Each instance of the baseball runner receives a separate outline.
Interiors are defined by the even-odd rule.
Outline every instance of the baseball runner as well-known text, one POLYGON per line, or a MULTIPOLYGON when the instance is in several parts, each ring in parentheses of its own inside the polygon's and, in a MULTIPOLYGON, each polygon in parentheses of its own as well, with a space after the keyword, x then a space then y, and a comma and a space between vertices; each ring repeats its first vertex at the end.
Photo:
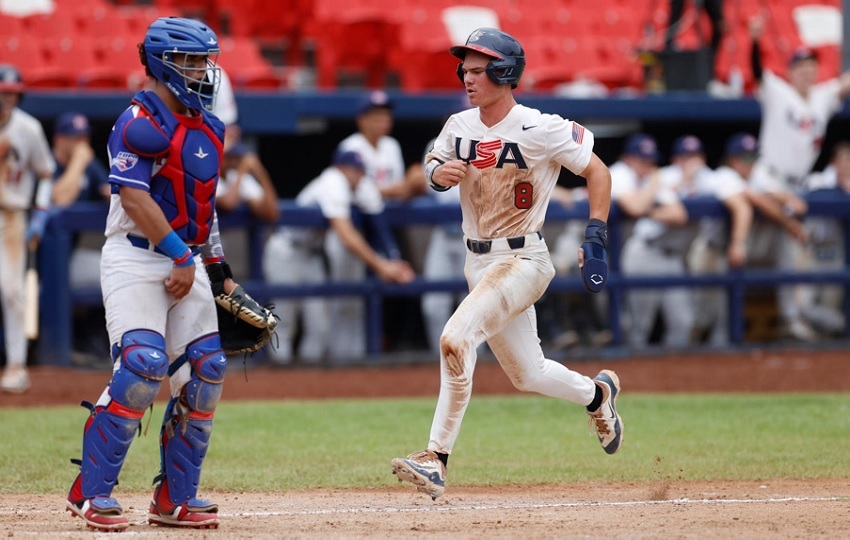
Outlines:
POLYGON ((498 29, 480 28, 471 33, 464 46, 452 47, 451 53, 462 60, 457 70, 473 108, 451 116, 440 133, 425 165, 426 177, 433 190, 459 189, 467 254, 464 272, 471 290, 448 321, 440 338, 441 388, 426 449, 392 461, 393 474, 436 499, 444 493, 448 459, 454 447, 471 394, 477 347, 486 341, 516 388, 564 399, 585 406, 604 450, 611 455, 620 448, 624 428, 615 407, 620 384, 615 372, 604 369, 593 380, 544 357, 537 332, 534 306, 555 274, 546 244, 540 232, 561 165, 588 179, 591 218, 578 257, 585 285, 590 291, 599 292, 607 279, 605 248, 611 184, 609 171, 593 151, 594 135, 578 123, 517 104, 512 91, 520 80, 525 64, 525 54, 518 40, 498 29))
POLYGON ((55 166, 48 142, 41 125, 36 119, 18 108, 24 92, 23 81, 16 67, 5 64, 0 66, 0 238, 0 297, 2 301, 4 337, 6 352, 6 366, 0 381, 0 389, 6 392, 21 393, 29 389, 30 383, 26 368, 27 340, 24 328, 24 282, 27 247, 31 241, 36 243, 43 234, 51 197, 52 176, 55 166), (36 191, 35 205, 28 227, 27 218, 36 191))
MULTIPOLYGON (((383 200, 372 182, 364 180, 365 165, 360 155, 353 151, 336 151, 333 163, 301 190, 295 200, 299 206, 318 206, 329 223, 330 234, 343 249, 327 253, 331 268, 340 268, 353 258, 363 265, 370 267, 382 280, 407 284, 414 278, 413 270, 406 261, 385 258, 375 251, 351 221, 351 209, 353 204, 366 213, 379 213, 383 211, 383 200)), ((322 297, 302 299, 278 299, 274 301, 281 323, 280 343, 276 349, 269 352, 270 359, 279 365, 292 362, 294 341, 299 310, 303 315, 301 339, 298 348, 298 356, 303 362, 316 363, 322 359, 335 341, 357 341, 365 351, 364 334, 361 325, 348 320, 328 319, 328 302, 322 297)), ((265 278, 270 283, 324 283, 327 279, 325 264, 325 230, 302 227, 282 227, 268 239, 263 260, 265 278), (280 272, 281 267, 288 267, 288 272, 280 272)))
MULTIPOLYGON (((760 84, 757 95, 763 112, 759 139, 761 154, 752 175, 753 189, 777 197, 790 215, 797 217, 805 216, 807 209, 802 200, 791 195, 802 195, 805 180, 819 156, 829 121, 841 108, 843 100, 850 94, 850 71, 846 71, 839 77, 818 83, 818 56, 813 50, 803 47, 794 50, 789 59, 787 81, 768 70, 762 70, 760 45, 759 41, 764 29, 764 21, 757 17, 750 20, 750 30, 753 41, 753 73, 760 84)), ((812 266, 805 247, 805 238, 789 238, 774 227, 773 234, 761 234, 761 250, 775 256, 777 268, 794 271, 806 270, 812 266)), ((802 314, 800 300, 800 285, 778 287, 779 310, 788 337, 812 342, 817 336, 802 314)))
POLYGON ((171 17, 158 19, 151 24, 140 47, 140 57, 149 78, 149 90, 139 91, 114 125, 109 141, 111 197, 101 267, 101 282, 114 367, 112 378, 95 405, 84 402, 91 412, 85 424, 79 473, 67 497, 67 509, 91 528, 103 531, 123 530, 130 525, 119 502, 111 496, 127 452, 147 408, 151 406, 164 379, 168 376, 171 398, 166 407, 160 438, 161 466, 148 515, 149 523, 173 527, 214 528, 219 524, 217 504, 197 498, 198 485, 226 369, 226 357, 220 341, 214 293, 229 293, 237 289, 224 259, 214 206, 224 135, 224 124, 210 113, 215 95, 215 85, 210 83, 219 51, 216 33, 195 20, 171 17))

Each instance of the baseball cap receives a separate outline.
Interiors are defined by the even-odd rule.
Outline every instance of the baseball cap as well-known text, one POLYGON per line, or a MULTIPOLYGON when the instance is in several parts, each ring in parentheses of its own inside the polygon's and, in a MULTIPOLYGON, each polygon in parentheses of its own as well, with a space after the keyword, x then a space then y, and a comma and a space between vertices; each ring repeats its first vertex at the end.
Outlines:
POLYGON ((673 146, 672 153, 674 157, 693 154, 700 154, 704 153, 703 145, 698 137, 691 135, 686 135, 676 139, 673 146))
POLYGON ((642 133, 637 133, 630 136, 626 141, 623 152, 624 154, 641 158, 655 162, 659 160, 659 154, 656 140, 650 135, 642 133))
POLYGON ((725 156, 755 156, 758 152, 758 141, 754 136, 748 133, 737 133, 729 138, 726 143, 725 150, 725 156))
POLYGON ((358 109, 358 114, 364 114, 376 108, 384 108, 392 110, 393 104, 386 92, 380 90, 376 90, 371 92, 361 100, 358 109))
POLYGON ((794 64, 800 61, 807 60, 818 60, 818 55, 814 50, 804 46, 800 46, 794 49, 789 57, 789 66, 794 64))
POLYGON ((57 118, 54 130, 55 134, 71 136, 88 136, 91 132, 88 118, 84 114, 77 112, 65 112, 57 118))
POLYGON ((354 151, 339 151, 334 155, 333 164, 336 166, 350 166, 361 170, 365 170, 365 165, 360 154, 354 151))

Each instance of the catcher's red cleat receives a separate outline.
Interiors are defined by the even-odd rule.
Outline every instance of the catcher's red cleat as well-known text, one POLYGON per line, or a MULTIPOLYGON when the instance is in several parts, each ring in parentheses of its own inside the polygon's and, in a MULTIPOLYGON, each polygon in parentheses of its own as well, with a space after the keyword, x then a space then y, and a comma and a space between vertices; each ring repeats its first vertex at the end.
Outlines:
POLYGON ((86 523, 87 527, 96 531, 105 532, 121 532, 129 526, 129 521, 123 514, 123 509, 114 498, 98 497, 91 499, 87 499, 77 503, 68 500, 66 504, 67 510, 77 517, 80 517, 86 523))
POLYGON ((150 524, 171 527, 182 527, 200 529, 214 529, 219 527, 218 509, 217 505, 201 499, 192 499, 187 502, 173 507, 169 512, 157 506, 156 502, 152 501, 149 509, 148 520, 150 524))

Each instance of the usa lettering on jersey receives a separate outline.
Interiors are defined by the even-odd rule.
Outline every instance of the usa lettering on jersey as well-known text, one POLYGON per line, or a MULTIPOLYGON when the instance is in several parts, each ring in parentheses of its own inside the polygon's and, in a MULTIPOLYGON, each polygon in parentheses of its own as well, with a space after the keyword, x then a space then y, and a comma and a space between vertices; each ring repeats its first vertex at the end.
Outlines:
POLYGON ((506 163, 514 164, 519 169, 528 169, 527 165, 517 142, 505 142, 499 139, 483 142, 471 139, 466 146, 461 137, 455 137, 455 154, 457 158, 480 169, 492 167, 503 168, 506 163), (461 149, 465 146, 467 149, 466 153, 461 149))

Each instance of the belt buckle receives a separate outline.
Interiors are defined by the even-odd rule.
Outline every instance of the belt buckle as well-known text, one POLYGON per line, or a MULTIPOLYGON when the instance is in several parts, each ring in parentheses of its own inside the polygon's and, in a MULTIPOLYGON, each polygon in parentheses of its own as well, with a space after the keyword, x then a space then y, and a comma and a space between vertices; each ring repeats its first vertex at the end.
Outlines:
POLYGON ((474 253, 479 254, 485 254, 490 252, 491 246, 491 241, 487 240, 480 241, 469 239, 467 239, 467 245, 470 250, 474 253))

